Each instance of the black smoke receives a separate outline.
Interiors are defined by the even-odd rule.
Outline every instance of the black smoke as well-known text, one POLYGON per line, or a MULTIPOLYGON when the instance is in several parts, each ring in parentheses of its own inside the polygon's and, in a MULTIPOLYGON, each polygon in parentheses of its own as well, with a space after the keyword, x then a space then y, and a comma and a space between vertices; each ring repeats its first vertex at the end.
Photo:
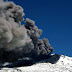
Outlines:
POLYGON ((50 55, 52 53, 53 49, 50 45, 48 39, 44 38, 45 39, 39 39, 42 33, 42 31, 40 28, 39 30, 37 26, 36 26, 34 21, 27 18, 26 17, 25 24, 26 25, 21 25, 21 23, 24 19, 23 15, 24 16, 23 8, 21 6, 17 5, 14 3, 10 1, 9 2, 5 2, 1 0, 0 1, 0 61, 4 61, 6 62, 11 61, 9 62, 14 61, 15 61, 21 58, 25 58, 26 57, 34 59, 38 59, 45 58, 45 57, 50 55))

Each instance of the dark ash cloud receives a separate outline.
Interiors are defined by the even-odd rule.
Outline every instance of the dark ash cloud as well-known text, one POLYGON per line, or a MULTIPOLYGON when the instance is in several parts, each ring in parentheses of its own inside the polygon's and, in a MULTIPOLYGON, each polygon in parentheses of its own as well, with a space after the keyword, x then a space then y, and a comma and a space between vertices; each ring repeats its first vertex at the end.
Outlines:
POLYGON ((35 59, 41 58, 51 54, 51 53, 53 50, 53 49, 50 45, 48 39, 44 38, 45 39, 39 39, 42 33, 42 31, 40 28, 39 30, 37 26, 36 26, 34 21, 27 18, 26 19, 25 23, 26 23, 25 25, 21 25, 21 23, 24 19, 23 15, 24 16, 25 15, 23 11, 23 8, 21 6, 17 5, 10 1, 9 2, 5 2, 1 0, 0 1, 0 61, 14 61, 19 59, 20 58, 27 57, 35 59))

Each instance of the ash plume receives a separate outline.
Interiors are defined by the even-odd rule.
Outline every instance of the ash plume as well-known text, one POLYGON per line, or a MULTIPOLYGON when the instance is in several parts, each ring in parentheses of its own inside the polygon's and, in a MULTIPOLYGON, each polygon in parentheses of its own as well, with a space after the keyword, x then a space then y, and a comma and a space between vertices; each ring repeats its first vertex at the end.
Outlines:
POLYGON ((20 58, 26 57, 33 58, 38 58, 48 55, 50 55, 53 50, 53 49, 50 45, 48 40, 45 38, 42 40, 43 39, 39 39, 42 33, 42 30, 37 28, 37 26, 36 26, 34 21, 27 18, 26 17, 25 23, 26 23, 25 25, 21 25, 21 23, 24 19, 23 15, 24 16, 23 8, 21 6, 17 5, 14 3, 10 1, 9 2, 5 2, 1 0, 0 1, 0 61, 14 61, 19 59, 20 58))

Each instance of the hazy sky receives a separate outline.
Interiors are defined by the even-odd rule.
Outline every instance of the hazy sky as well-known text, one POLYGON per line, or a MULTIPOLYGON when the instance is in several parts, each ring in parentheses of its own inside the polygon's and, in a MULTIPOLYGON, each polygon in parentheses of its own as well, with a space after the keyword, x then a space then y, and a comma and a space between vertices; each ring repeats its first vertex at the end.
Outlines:
POLYGON ((70 56, 72 56, 72 0, 10 0, 8 1, 12 1, 19 5, 21 5, 24 9, 25 14, 25 18, 29 18, 35 21, 37 26, 43 30, 43 34, 42 34, 41 38, 48 38, 48 41, 49 39, 51 45, 54 49, 53 53, 62 54, 70 56))

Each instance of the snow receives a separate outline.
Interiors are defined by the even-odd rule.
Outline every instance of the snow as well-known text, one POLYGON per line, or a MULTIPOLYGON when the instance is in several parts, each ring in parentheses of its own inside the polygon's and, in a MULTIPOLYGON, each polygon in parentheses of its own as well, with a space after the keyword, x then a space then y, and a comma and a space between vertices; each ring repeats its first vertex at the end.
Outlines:
POLYGON ((5 72, 14 72, 12 71, 17 72, 72 72, 72 58, 67 56, 61 55, 59 59, 56 63, 53 64, 48 62, 47 63, 43 61, 44 62, 40 62, 31 66, 27 66, 15 68, 3 68, 0 72, 4 71, 3 72, 5 71, 3 70, 7 70, 5 72), (10 70, 11 71, 9 71, 9 70, 10 70))

